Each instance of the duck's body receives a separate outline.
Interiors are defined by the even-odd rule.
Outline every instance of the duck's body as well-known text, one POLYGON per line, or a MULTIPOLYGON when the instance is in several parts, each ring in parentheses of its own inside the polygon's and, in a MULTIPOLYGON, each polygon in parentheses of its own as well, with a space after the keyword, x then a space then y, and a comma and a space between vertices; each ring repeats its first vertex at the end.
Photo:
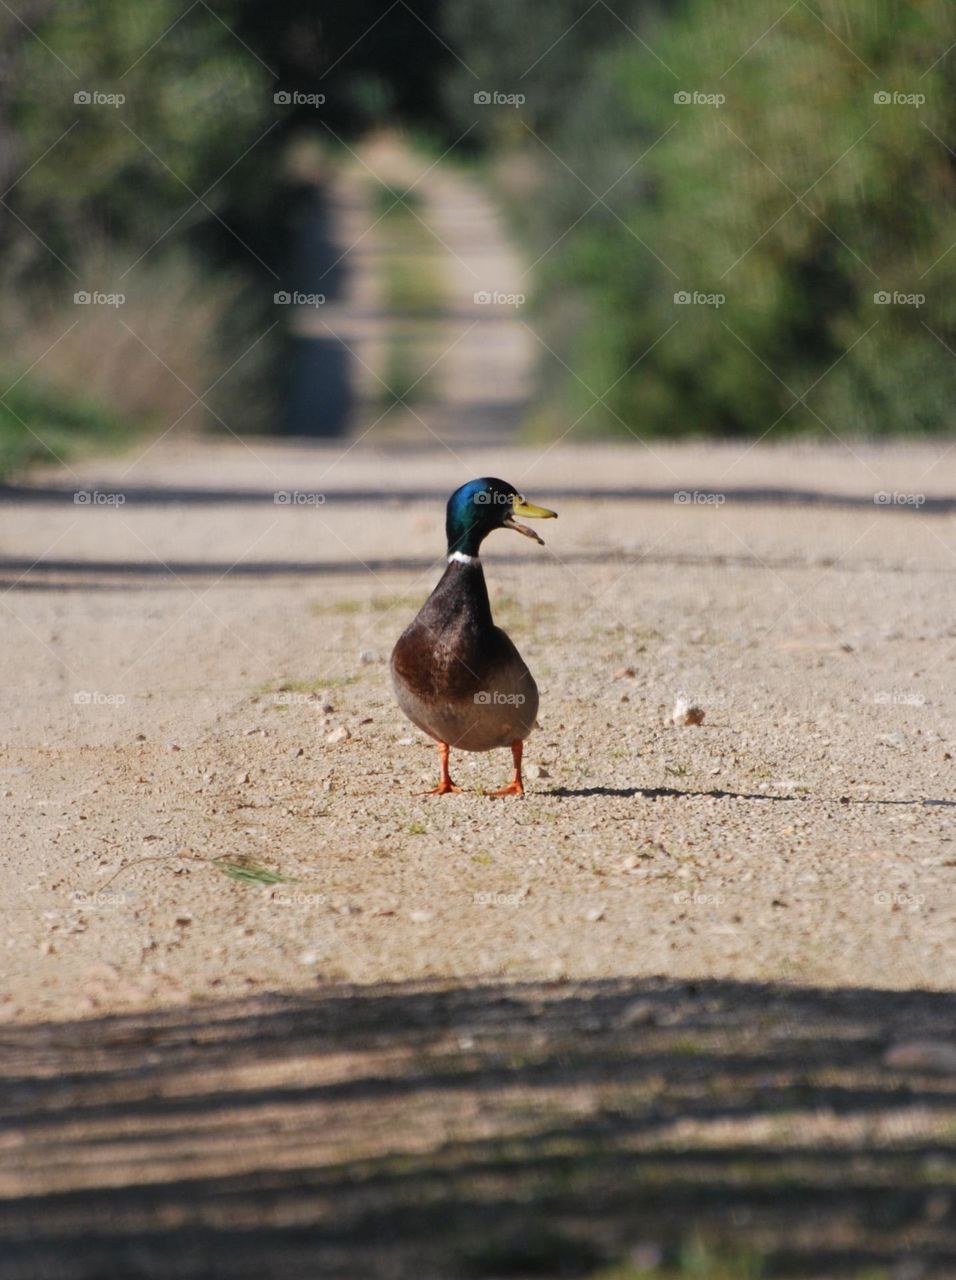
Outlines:
POLYGON ((476 558, 451 558, 443 576, 419 614, 398 640, 390 660, 397 702, 410 720, 435 740, 463 750, 478 752, 509 746, 517 739, 525 739, 534 727, 539 703, 537 686, 522 657, 508 635, 493 622, 482 566, 476 558))
POLYGON ((543 519, 555 513, 526 504, 511 486, 488 477, 461 487, 449 500, 447 522, 449 560, 445 573, 414 620, 398 639, 391 657, 391 671, 397 699, 408 719, 438 742, 442 775, 434 793, 442 794, 459 790, 452 782, 447 768, 450 747, 471 751, 486 751, 505 746, 512 749, 516 772, 510 785, 494 795, 523 794, 521 759, 523 742, 535 725, 539 702, 536 683, 510 637, 494 623, 478 549, 483 538, 494 528, 511 528, 540 541, 532 531, 514 521, 513 512, 543 519))

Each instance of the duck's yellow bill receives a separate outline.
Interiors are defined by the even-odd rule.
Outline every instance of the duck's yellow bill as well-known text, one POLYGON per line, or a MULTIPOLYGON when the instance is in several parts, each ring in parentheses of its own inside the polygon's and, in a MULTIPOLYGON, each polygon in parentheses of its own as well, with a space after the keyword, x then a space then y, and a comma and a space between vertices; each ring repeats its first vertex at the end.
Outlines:
POLYGON ((512 509, 514 514, 530 518, 544 519, 551 518, 557 518, 557 513, 551 510, 528 503, 522 497, 514 501, 512 509))
POLYGON ((529 518, 538 519, 557 518, 556 512, 528 503, 522 498, 516 498, 513 503, 512 508, 503 522, 505 526, 512 529, 544 546, 544 541, 535 531, 517 522, 514 518, 515 514, 529 518))

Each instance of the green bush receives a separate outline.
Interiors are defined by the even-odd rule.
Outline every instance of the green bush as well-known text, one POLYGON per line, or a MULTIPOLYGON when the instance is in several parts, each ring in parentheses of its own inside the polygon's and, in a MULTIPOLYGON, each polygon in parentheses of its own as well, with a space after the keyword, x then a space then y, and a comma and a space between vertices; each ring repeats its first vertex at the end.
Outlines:
POLYGON ((11 379, 29 369, 0 419, 0 469, 52 456, 19 421, 20 417, 63 458, 92 444, 127 438, 136 429, 165 431, 191 402, 184 382, 198 394, 215 382, 207 422, 223 417, 234 430, 261 429, 272 401, 258 386, 268 343, 254 345, 274 318, 273 283, 242 244, 258 215, 265 221, 271 159, 256 155, 254 144, 273 114, 271 77, 223 23, 236 20, 237 3, 220 7, 220 17, 199 5, 187 13, 173 0, 138 6, 112 0, 22 5, 22 23, 0 10, 6 73, 0 86, 0 167, 9 215, 0 220, 0 340, 11 379), (76 292, 122 294, 126 302, 118 308, 73 305, 76 292), (104 415, 89 405, 107 405, 123 432, 104 429, 104 415), (239 228, 237 240, 223 224, 239 228))
POLYGON ((0 400, 0 476, 36 463, 51 463, 75 456, 81 446, 86 449, 112 447, 122 442, 124 435, 122 425, 104 406, 60 394, 42 384, 27 386, 22 383, 0 400))
MULTIPOLYGON (((14 129, 21 175, 9 199, 18 215, 67 265, 92 237, 130 245, 130 263, 169 231, 176 218, 178 234, 212 215, 193 199, 201 195, 211 210, 221 212, 246 170, 222 176, 264 129, 273 91, 269 74, 210 11, 199 6, 185 15, 177 0, 155 0, 147 5, 129 5, 120 0, 62 0, 37 14, 37 40, 19 31, 10 75, 2 92, 5 109, 14 129), (76 102, 74 95, 93 92, 125 98, 120 105, 76 102)), ((55 269, 52 258, 37 241, 33 246, 38 261, 55 269)), ((222 10, 226 21, 235 19, 235 3, 222 10)))
POLYGON ((546 365, 560 412, 540 415, 561 431, 582 414, 578 431, 757 436, 795 431, 858 436, 941 431, 951 425, 956 341, 956 251, 951 252, 956 110, 950 15, 943 0, 912 6, 887 0, 816 0, 775 14, 757 0, 689 0, 667 11, 634 3, 621 11, 644 45, 620 27, 614 39, 590 40, 587 16, 542 64, 525 77, 520 149, 501 113, 486 113, 488 145, 499 152, 508 145, 536 175, 533 190, 521 192, 521 215, 538 286, 538 328, 578 377, 567 378, 557 361, 546 365), (874 102, 876 93, 921 94, 922 105, 874 102), (679 292, 725 298, 720 306, 675 303, 679 292), (876 303, 881 293, 924 296, 922 305, 876 303), (723 95, 723 104, 674 101, 678 94, 723 95), (563 73, 563 105, 556 106, 554 76, 563 73), (610 187, 605 200, 572 225, 610 187))

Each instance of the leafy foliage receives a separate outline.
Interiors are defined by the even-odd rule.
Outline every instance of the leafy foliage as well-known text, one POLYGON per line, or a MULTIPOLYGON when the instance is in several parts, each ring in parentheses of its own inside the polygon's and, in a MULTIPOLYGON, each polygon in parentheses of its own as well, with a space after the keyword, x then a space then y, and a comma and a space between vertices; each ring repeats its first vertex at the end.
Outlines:
POLYGON ((267 327, 274 283, 256 258, 254 225, 266 219, 269 159, 242 162, 267 127, 272 105, 270 76, 229 30, 236 5, 220 6, 218 15, 199 5, 186 13, 172 0, 134 7, 115 0, 68 0, 56 5, 31 3, 1 15, 6 73, 0 85, 0 171, 5 189, 0 238, 3 257, 0 387, 19 382, 0 416, 2 469, 50 457, 38 436, 62 458, 87 445, 119 441, 141 427, 164 430, 181 420, 199 395, 228 369, 200 410, 238 429, 256 427, 268 402, 260 387, 266 349, 258 346, 249 360, 236 360, 267 327), (74 295, 85 292, 123 298, 118 306, 75 306, 74 295))
MULTIPOLYGON (((947 6, 939 0, 912 7, 890 0, 798 5, 777 16, 756 0, 690 0, 666 14, 644 4, 624 8, 615 38, 588 44, 588 18, 521 80, 528 102, 516 138, 514 121, 489 112, 489 145, 511 151, 537 175, 531 191, 526 177, 517 201, 536 270, 549 343, 574 372, 570 379, 555 365, 561 431, 579 418, 578 431, 758 436, 796 430, 853 435, 945 430, 950 424, 956 338, 956 253, 951 253, 956 99, 947 6), (720 302, 680 303, 677 294, 724 299, 720 302), (900 95, 922 95, 921 105, 898 100, 900 95), (880 302, 883 294, 921 300, 880 302), (563 77, 562 99, 554 91, 555 75, 563 77)), ((460 1, 457 24, 480 42, 479 64, 496 42, 516 47, 529 22, 527 5, 513 41, 498 29, 485 38, 462 18, 488 6, 460 1)))

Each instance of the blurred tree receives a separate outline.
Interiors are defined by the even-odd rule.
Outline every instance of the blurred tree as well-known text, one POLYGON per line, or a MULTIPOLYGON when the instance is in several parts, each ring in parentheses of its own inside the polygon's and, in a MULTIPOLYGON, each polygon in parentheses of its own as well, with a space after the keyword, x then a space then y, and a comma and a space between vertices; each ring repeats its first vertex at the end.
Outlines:
POLYGON ((275 278, 264 261, 258 228, 268 221, 275 156, 257 145, 274 121, 270 71, 233 33, 238 2, 184 9, 178 0, 158 0, 141 7, 118 0, 26 0, 17 10, 2 9, 4 76, 0 85, 0 170, 5 178, 0 218, 4 279, 4 362, 13 374, 37 363, 30 379, 38 394, 26 398, 19 413, 7 406, 0 428, 28 437, 7 449, 43 457, 37 437, 67 440, 97 415, 73 412, 100 399, 101 417, 165 427, 181 414, 184 377, 200 393, 229 365, 235 366, 211 395, 212 413, 238 429, 260 429, 269 416, 269 391, 262 372, 269 345, 257 347, 250 359, 237 359, 274 318, 271 302, 275 278), (74 309, 73 294, 83 290, 125 295, 105 350, 102 314, 74 309), (94 398, 81 371, 97 365, 94 398), (111 357, 123 350, 125 370, 111 357), (178 325, 162 324, 178 312, 178 325))
POLYGON ((325 96, 319 112, 307 102, 284 112, 285 128, 312 127, 322 134, 326 126, 337 134, 351 139, 372 128, 398 124, 421 128, 441 138, 448 131, 440 99, 445 75, 457 63, 443 31, 443 0, 416 0, 412 3, 381 4, 381 0, 290 0, 278 7, 245 0, 238 9, 238 32, 275 72, 277 88, 325 96))
MULTIPOLYGON (((376 124, 430 121, 440 135, 439 77, 452 54, 437 29, 438 0, 385 8, 368 0, 292 0, 280 7, 244 0, 216 0, 191 7, 175 0, 133 6, 121 0, 22 0, 16 10, 1 7, 0 158, 0 233, 6 301, 0 319, 12 375, 43 357, 31 380, 47 382, 44 395, 23 401, 30 422, 64 396, 63 439, 83 419, 69 412, 69 398, 89 400, 74 378, 104 334, 88 312, 64 341, 75 289, 102 290, 128 297, 114 324, 130 370, 122 387, 96 387, 130 421, 142 419, 145 403, 165 426, 181 414, 182 378, 199 391, 214 381, 209 417, 236 430, 267 430, 279 420, 277 399, 287 373, 272 294, 294 281, 301 246, 316 218, 324 165, 293 173, 292 145, 316 137, 328 151, 376 124), (207 323, 197 348, 195 325, 182 324, 151 352, 137 348, 129 330, 145 335, 144 316, 167 314, 190 298, 207 323), (168 367, 168 391, 157 385, 149 361, 168 367), (288 102, 290 89, 306 99, 288 102)), ((19 420, 10 408, 0 426, 8 434, 19 420)))
POLYGON ((21 175, 6 199, 15 217, 4 221, 7 239, 34 232, 34 261, 56 271, 55 253, 69 266, 91 241, 119 243, 144 252, 176 222, 179 233, 209 222, 240 198, 247 204, 256 185, 236 162, 267 126, 272 106, 269 72, 231 33, 227 22, 237 5, 221 6, 222 21, 200 5, 184 14, 179 0, 155 0, 147 6, 128 5, 121 0, 61 0, 56 5, 29 5, 24 18, 36 36, 7 14, 5 18, 15 73, 4 80, 0 101, 6 139, 16 139, 16 171, 21 175))
MULTIPOLYGON (((614 38, 590 35, 586 5, 565 7, 585 16, 520 82, 529 104, 520 111, 520 133, 496 111, 482 127, 491 147, 511 147, 527 171, 519 205, 536 271, 547 339, 579 376, 561 384, 562 420, 584 414, 579 430, 749 435, 797 430, 873 435, 949 428, 956 367, 956 264, 952 225, 956 107, 950 7, 942 0, 909 5, 893 0, 819 0, 772 15, 759 0, 691 0, 666 12, 647 5, 622 6, 614 38), (724 302, 677 302, 685 293, 724 302)), ((492 69, 495 44, 529 57, 527 34, 536 14, 552 21, 553 5, 533 4, 493 22, 489 0, 450 0, 465 59, 492 69)))

